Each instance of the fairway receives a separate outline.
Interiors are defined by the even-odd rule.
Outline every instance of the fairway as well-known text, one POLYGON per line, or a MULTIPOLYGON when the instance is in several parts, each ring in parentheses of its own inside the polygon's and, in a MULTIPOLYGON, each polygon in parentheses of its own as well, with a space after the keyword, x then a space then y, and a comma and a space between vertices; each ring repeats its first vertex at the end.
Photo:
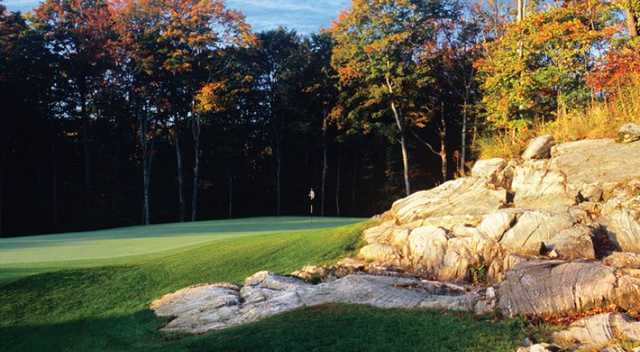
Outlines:
POLYGON ((363 219, 351 218, 266 217, 243 219, 207 221, 121 228, 106 230, 50 235, 31 236, 0 239, 0 282, 29 274, 65 268, 76 268, 129 263, 133 260, 160 256, 176 250, 189 248, 210 242, 226 239, 317 229, 329 228, 363 221, 363 219))
POLYGON ((23 253, 40 262, 1 264, 4 281, 0 281, 0 351, 306 351, 310 350, 325 351, 394 351, 511 351, 523 337, 522 325, 515 321, 502 323, 460 315, 423 311, 388 310, 342 305, 304 309, 245 326, 198 336, 181 337, 162 334, 158 330, 167 321, 156 317, 148 310, 149 302, 165 294, 193 284, 211 282, 241 282, 248 276, 262 269, 285 274, 309 264, 328 264, 357 250, 360 244, 360 234, 367 225, 358 219, 314 219, 313 225, 306 218, 261 218, 128 228, 93 232, 3 240, 2 253, 23 253))

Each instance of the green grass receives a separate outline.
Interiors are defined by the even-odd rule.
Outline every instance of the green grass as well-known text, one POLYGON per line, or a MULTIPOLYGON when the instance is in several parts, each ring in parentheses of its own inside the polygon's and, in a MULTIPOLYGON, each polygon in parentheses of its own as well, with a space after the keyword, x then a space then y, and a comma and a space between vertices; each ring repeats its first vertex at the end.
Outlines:
POLYGON ((233 220, 205 221, 200 222, 131 227, 97 231, 0 239, 0 282, 19 278, 26 275, 60 269, 94 267, 127 264, 137 260, 162 257, 180 250, 195 248, 202 244, 231 238, 238 239, 242 237, 314 229, 330 228, 362 221, 362 219, 344 218, 319 218, 285 217, 275 218, 271 217, 233 220))
POLYGON ((423 311, 382 310, 365 307, 333 305, 301 310, 245 326, 199 336, 179 337, 161 334, 157 331, 166 321, 155 317, 148 309, 148 302, 165 294, 195 283, 227 281, 240 282, 247 276, 260 270, 288 273, 306 264, 328 263, 355 249, 364 223, 338 226, 355 220, 317 219, 312 230, 306 219, 282 218, 255 219, 124 229, 78 234, 68 234, 51 237, 51 246, 46 245, 48 238, 19 239, 25 246, 0 244, 1 269, 5 276, 5 282, 0 284, 0 351, 255 351, 347 351, 382 350, 461 351, 511 351, 523 337, 521 324, 513 321, 500 323, 464 316, 423 311), (4 258, 4 253, 29 252, 29 248, 37 249, 41 255, 29 257, 39 259, 65 258, 65 261, 11 262, 4 258), (174 239, 148 251, 141 242, 131 240, 141 238, 157 244, 159 238, 174 239), (138 246, 125 253, 119 240, 138 246), (110 246, 101 249, 93 241, 106 241, 110 246))

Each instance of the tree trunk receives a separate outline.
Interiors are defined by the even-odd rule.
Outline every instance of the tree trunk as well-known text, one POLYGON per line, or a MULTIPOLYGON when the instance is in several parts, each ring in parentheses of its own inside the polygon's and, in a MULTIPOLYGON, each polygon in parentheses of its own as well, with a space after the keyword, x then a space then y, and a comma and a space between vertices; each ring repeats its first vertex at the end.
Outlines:
POLYGON ((358 157, 357 153, 354 153, 353 168, 352 178, 351 197, 351 210, 352 216, 356 214, 357 205, 356 207, 356 192, 358 184, 358 157))
POLYGON ((184 197, 183 175, 182 154, 181 150, 180 131, 177 119, 174 128, 174 139, 176 158, 176 165, 177 187, 178 196, 179 214, 179 222, 185 222, 186 211, 184 197))
POLYGON ((233 216, 233 175, 231 169, 229 169, 231 168, 227 169, 227 175, 228 195, 228 217, 231 219, 233 216))
POLYGON ((140 131, 139 136, 139 140, 142 150, 143 188, 143 225, 150 225, 150 189, 151 169, 153 158, 153 139, 149 142, 148 133, 149 122, 146 113, 146 109, 143 108, 143 110, 139 118, 140 131))
POLYGON ((336 212, 336 216, 340 217, 341 215, 340 199, 341 175, 341 165, 340 150, 338 150, 338 152, 336 160, 336 185, 335 198, 336 212))
MULTIPOLYGON (((122 184, 120 180, 120 163, 121 147, 122 139, 118 138, 114 144, 114 153, 112 157, 112 163, 113 179, 111 193, 112 191, 111 200, 111 214, 112 219, 118 219, 120 214, 119 205, 119 199, 121 191, 122 184)), ((121 130, 117 131, 122 134, 121 130)))
POLYGON ((408 197, 411 193, 411 189, 409 177, 409 166, 408 153, 405 135, 404 136, 404 132, 401 132, 400 139, 400 143, 402 152, 403 168, 403 172, 405 188, 405 192, 408 197))
POLYGON ((323 159, 322 165, 321 188, 321 198, 320 215, 323 216, 325 215, 326 185, 326 180, 328 168, 328 164, 327 139, 326 134, 327 132, 328 118, 325 116, 323 120, 322 129, 322 137, 323 159))
POLYGON ((276 188, 276 216, 280 216, 282 209, 282 200, 280 192, 281 192, 281 185, 280 180, 282 169, 282 154, 280 146, 280 142, 276 142, 275 158, 276 166, 275 174, 276 188))
POLYGON ((467 140, 467 117, 468 119, 467 113, 469 90, 468 86, 465 89, 465 96, 463 110, 463 116, 461 136, 461 152, 460 163, 459 176, 465 176, 466 172, 466 162, 467 140))
MULTIPOLYGON (((411 189, 409 175, 409 162, 408 151, 406 142, 405 129, 404 122, 400 113, 396 106, 394 101, 392 100, 390 105, 393 113, 396 124, 400 137, 400 142, 402 154, 403 166, 403 171, 405 190, 406 195, 409 196, 411 193, 411 189)), ((393 95, 393 88, 389 79, 389 77, 386 77, 387 86, 389 93, 393 95)))
POLYGON ((639 35, 638 30, 638 16, 634 13, 633 2, 632 0, 627 0, 624 9, 626 20, 627 29, 628 29, 630 37, 633 38, 637 37, 639 35))
POLYGON ((51 211, 53 231, 56 231, 58 226, 58 188, 57 190, 58 178, 57 156, 55 134, 51 141, 51 164, 52 168, 51 189, 51 202, 52 212, 51 211))
POLYGON ((4 197, 4 192, 5 174, 7 173, 6 160, 7 158, 4 151, 0 150, 0 238, 4 234, 3 229, 3 215, 4 211, 3 207, 4 197))
POLYGON ((448 177, 448 162, 446 146, 446 135, 447 131, 446 122, 444 114, 444 103, 441 103, 441 126, 439 131, 440 139, 440 148, 439 155, 441 159, 441 171, 443 183, 447 181, 448 177))
POLYGON ((516 20, 517 22, 521 22, 523 20, 524 16, 523 0, 517 0, 516 3, 516 11, 517 15, 516 16, 516 20))
POLYGON ((193 180, 192 206, 191 221, 196 221, 197 216, 198 202, 199 176, 200 149, 200 140, 201 124, 200 120, 198 116, 193 116, 192 131, 193 137, 194 157, 193 180))
POLYGON ((84 193, 83 197, 85 214, 89 214, 91 208, 91 200, 92 194, 91 190, 90 169, 89 124, 90 122, 86 107, 87 104, 86 99, 86 90, 84 82, 81 82, 80 92, 80 113, 82 121, 81 126, 81 138, 83 158, 83 189, 84 193))

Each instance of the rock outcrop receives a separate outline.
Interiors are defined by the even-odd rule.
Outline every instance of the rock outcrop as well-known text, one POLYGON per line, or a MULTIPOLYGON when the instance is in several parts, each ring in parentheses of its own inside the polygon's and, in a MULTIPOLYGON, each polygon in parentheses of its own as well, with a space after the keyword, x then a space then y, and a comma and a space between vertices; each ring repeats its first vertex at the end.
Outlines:
POLYGON ((350 275, 336 280, 314 285, 292 277, 282 276, 267 272, 259 272, 246 279, 242 287, 226 283, 190 287, 165 296, 153 302, 150 308, 159 316, 174 318, 162 330, 166 332, 197 333, 222 329, 260 320, 274 315, 304 307, 333 303, 363 304, 381 308, 424 308, 442 310, 452 310, 485 313, 492 310, 495 303, 495 295, 492 290, 478 289, 468 292, 464 287, 451 284, 399 277, 364 275, 350 275))
POLYGON ((596 262, 569 262, 549 260, 547 261, 533 261, 522 263, 506 274, 506 278, 500 285, 498 292, 499 300, 498 305, 501 311, 509 316, 524 315, 547 316, 561 316, 565 314, 584 312, 599 307, 606 307, 635 308, 640 300, 640 278, 628 275, 623 272, 596 262))
POLYGON ((544 159, 549 158, 551 152, 551 148, 555 145, 555 139, 550 135, 544 135, 546 136, 541 136, 534 139, 530 142, 527 148, 522 155, 522 158, 526 160, 535 159, 544 159))
MULTIPOLYGON (((247 279, 242 287, 230 284, 219 284, 190 287, 155 301, 151 307, 158 315, 175 317, 164 330, 197 333, 241 324, 302 307, 330 303, 357 303, 380 307, 451 309, 482 313, 497 309, 507 316, 524 315, 551 317, 615 310, 640 311, 640 157, 640 136, 636 140, 634 127, 620 132, 625 144, 610 140, 587 140, 556 145, 552 137, 546 136, 533 140, 519 160, 490 159, 478 161, 471 171, 471 176, 450 181, 430 190, 417 192, 394 203, 389 211, 378 217, 379 223, 363 232, 364 245, 355 258, 346 258, 333 267, 305 267, 288 277, 262 272, 247 279)), ((607 315, 576 323, 566 331, 556 335, 557 345, 591 346, 621 334, 631 339, 638 324, 621 315, 607 315)), ((556 345, 539 344, 523 347, 523 351, 557 351, 556 345)))
POLYGON ((606 313, 585 318, 573 323, 568 329, 554 333, 553 338, 555 344, 566 349, 596 350, 606 348, 615 348, 615 343, 621 342, 640 342, 640 322, 635 321, 626 315, 618 313, 606 313))
POLYGON ((619 129, 618 134, 618 141, 621 143, 630 143, 640 141, 640 125, 633 123, 629 123, 624 125, 619 129))

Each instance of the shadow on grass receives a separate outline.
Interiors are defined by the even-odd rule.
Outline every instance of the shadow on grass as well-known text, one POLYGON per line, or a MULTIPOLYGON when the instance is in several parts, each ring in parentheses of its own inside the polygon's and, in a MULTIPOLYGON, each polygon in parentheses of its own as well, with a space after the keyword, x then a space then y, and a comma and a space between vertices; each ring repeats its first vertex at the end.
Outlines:
POLYGON ((167 321, 158 319, 148 310, 142 310, 128 316, 89 319, 53 324, 0 327, 0 350, 5 351, 96 351, 214 351, 419 351, 440 352, 513 351, 523 336, 521 323, 513 321, 495 323, 487 318, 476 318, 465 315, 419 310, 386 310, 354 305, 325 305, 295 311, 243 326, 196 336, 179 336, 160 333, 157 329, 167 321))

